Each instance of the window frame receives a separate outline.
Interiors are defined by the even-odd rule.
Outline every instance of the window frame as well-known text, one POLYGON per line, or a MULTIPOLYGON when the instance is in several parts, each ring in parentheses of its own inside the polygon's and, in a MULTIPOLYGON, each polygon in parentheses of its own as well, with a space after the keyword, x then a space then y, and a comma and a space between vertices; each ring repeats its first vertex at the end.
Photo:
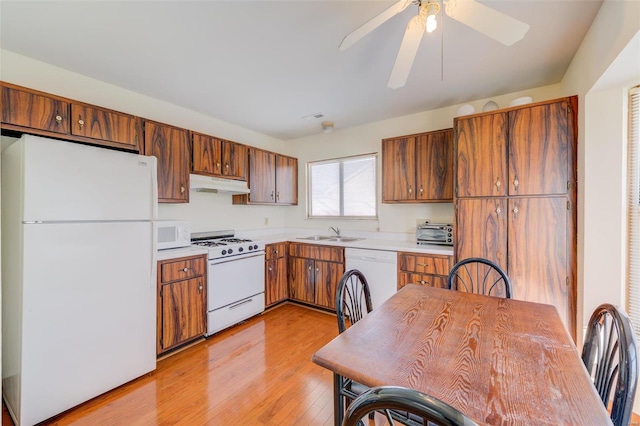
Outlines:
POLYGON ((379 157, 377 152, 369 153, 312 161, 308 161, 306 169, 307 175, 307 219, 360 220, 378 220, 378 172, 379 166, 378 161, 379 157), (360 159, 373 158, 374 162, 374 207, 375 211, 373 216, 344 216, 344 163, 349 160, 360 159), (340 215, 312 215, 312 202, 313 198, 312 189, 312 169, 313 165, 332 164, 339 163, 340 204, 340 215))
POLYGON ((628 102, 628 116, 627 189, 627 225, 626 258, 626 305, 627 311, 635 330, 636 337, 640 340, 640 157, 640 120, 640 84, 629 89, 628 102))

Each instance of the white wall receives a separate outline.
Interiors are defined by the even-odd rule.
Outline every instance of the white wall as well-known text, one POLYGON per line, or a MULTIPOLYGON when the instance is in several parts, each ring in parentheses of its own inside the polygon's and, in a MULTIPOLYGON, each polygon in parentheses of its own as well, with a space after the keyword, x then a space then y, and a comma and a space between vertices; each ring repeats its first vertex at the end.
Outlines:
MULTIPOLYGON (((165 102, 109 84, 1 49, 0 78, 1 80, 53 94, 140 116, 146 118, 253 146, 263 148, 277 152, 286 153, 287 145, 283 141, 165 102)), ((171 219, 175 218, 191 220, 194 232, 223 229, 252 229, 265 227, 265 218, 269 218, 269 226, 285 226, 286 216, 282 207, 232 206, 230 194, 191 194, 192 202, 188 204, 175 205, 159 204, 159 219, 171 219)))
MULTIPOLYGON (((640 2, 606 0, 573 60, 561 83, 563 94, 579 94, 578 169, 578 294, 577 325, 579 330, 587 323, 591 313, 597 305, 608 301, 625 307, 625 293, 624 266, 626 226, 624 196, 626 161, 626 91, 631 85, 640 83, 640 49, 637 39, 640 26, 640 2), (606 225, 606 232, 602 232, 602 224, 606 225)), ((578 333, 579 345, 583 336, 578 333)))
MULTIPOLYGON (((302 227, 321 228, 338 225, 342 229, 366 230, 388 232, 415 232, 416 219, 429 219, 435 221, 452 221, 454 214, 453 203, 414 204, 381 204, 381 140, 385 138, 448 128, 452 127, 459 105, 448 107, 395 118, 346 129, 339 129, 340 123, 336 123, 337 129, 333 133, 315 135, 290 141, 290 153, 299 159, 301 172, 299 176, 299 198, 306 201, 306 162, 374 152, 379 153, 377 194, 378 198, 378 220, 345 221, 320 219, 308 219, 306 206, 303 201, 295 208, 288 211, 288 222, 291 226, 302 227)), ((531 96, 536 102, 560 97, 560 85, 551 85, 515 93, 470 102, 478 113, 487 101, 492 100, 498 103, 499 107, 508 107, 512 100, 522 96, 531 96)))

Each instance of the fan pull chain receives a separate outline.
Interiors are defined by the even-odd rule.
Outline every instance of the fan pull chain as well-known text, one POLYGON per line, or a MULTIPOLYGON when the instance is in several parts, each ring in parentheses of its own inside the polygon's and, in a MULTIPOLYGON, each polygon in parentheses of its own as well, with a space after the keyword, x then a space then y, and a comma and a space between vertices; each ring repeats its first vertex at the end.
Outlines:
POLYGON ((444 27, 445 15, 444 11, 441 15, 441 81, 444 81, 444 27))

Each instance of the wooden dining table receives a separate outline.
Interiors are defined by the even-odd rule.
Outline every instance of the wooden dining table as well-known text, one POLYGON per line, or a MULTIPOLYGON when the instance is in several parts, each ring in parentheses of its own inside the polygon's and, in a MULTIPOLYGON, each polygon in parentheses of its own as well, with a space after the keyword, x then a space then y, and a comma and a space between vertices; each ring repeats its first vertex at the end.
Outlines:
MULTIPOLYGON (((384 303, 312 355, 313 362, 334 372, 334 383, 338 374, 370 387, 388 385, 408 387, 435 397, 459 410, 480 424, 501 425, 611 425, 609 416, 592 383, 575 345, 554 306, 416 285, 407 285, 384 303)), ((334 397, 335 423, 341 424, 342 408, 337 393, 334 397)))

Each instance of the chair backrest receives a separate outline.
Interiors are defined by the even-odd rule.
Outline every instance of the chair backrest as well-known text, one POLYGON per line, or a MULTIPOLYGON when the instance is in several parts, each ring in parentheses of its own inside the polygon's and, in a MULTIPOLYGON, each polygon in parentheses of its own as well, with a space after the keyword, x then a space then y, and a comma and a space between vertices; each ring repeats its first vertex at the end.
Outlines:
POLYGON ((614 426, 629 425, 631 417, 638 376, 637 345, 634 330, 626 313, 617 307, 609 304, 604 304, 597 307, 590 319, 582 352, 582 359, 604 404, 608 409, 611 390, 615 388, 611 410, 611 418, 614 426))
POLYGON ((384 411, 390 424, 395 425, 392 413, 401 411, 409 413, 422 419, 424 424, 433 424, 439 426, 472 426, 476 423, 456 409, 438 399, 411 389, 393 386, 374 387, 367 391, 354 400, 346 411, 342 426, 355 426, 361 418, 373 411, 384 411))
POLYGON ((458 262, 452 269, 449 274, 446 287, 452 290, 457 290, 499 297, 512 298, 512 288, 510 280, 504 271, 496 264, 486 259, 480 258, 468 258, 458 262))
POLYGON ((339 334, 344 331, 351 325, 363 318, 365 314, 372 311, 372 305, 369 287, 365 277, 357 268, 344 272, 336 292, 336 310, 338 322, 339 334))

